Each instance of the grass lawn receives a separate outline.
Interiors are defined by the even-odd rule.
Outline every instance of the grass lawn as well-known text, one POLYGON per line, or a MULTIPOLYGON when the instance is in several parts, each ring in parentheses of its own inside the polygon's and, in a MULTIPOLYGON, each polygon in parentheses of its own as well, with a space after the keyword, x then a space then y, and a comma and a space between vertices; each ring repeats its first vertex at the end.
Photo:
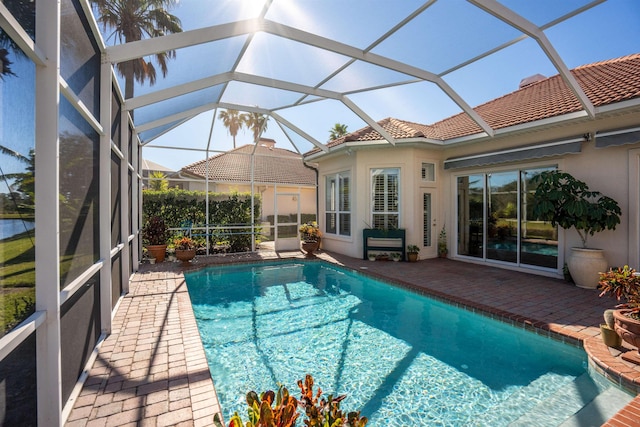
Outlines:
POLYGON ((2 309, 0 316, 0 334, 4 334, 31 314, 34 310, 35 298, 35 248, 27 233, 22 233, 0 242, 0 301, 2 309))
MULTIPOLYGON (((0 241, 0 337, 34 312, 35 305, 35 248, 29 234, 25 232, 0 241)), ((75 270, 81 269, 92 263, 92 255, 67 255, 62 258, 60 265, 60 274, 64 278, 76 264, 75 270)), ((60 279, 51 278, 59 287, 60 279)))

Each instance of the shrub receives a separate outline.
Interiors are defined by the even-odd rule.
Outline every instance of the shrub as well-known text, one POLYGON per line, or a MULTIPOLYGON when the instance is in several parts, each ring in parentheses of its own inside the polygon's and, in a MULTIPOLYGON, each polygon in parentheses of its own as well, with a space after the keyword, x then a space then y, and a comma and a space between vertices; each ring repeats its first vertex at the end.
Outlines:
MULTIPOLYGON (((340 408, 340 403, 347 395, 342 395, 334 398, 331 394, 326 399, 321 397, 323 392, 319 387, 316 393, 313 389, 314 381, 312 375, 306 375, 304 382, 299 379, 298 384, 301 394, 299 401, 292 397, 284 386, 280 385, 277 393, 270 390, 259 395, 254 391, 250 391, 246 396, 249 420, 245 424, 237 412, 230 418, 229 427, 294 427, 301 413, 297 410, 299 406, 304 409, 305 416, 304 425, 322 427, 365 427, 368 421, 367 417, 361 417, 359 412, 349 412, 345 414, 340 408)), ((214 418, 214 425, 218 427, 224 427, 217 413, 214 418)))

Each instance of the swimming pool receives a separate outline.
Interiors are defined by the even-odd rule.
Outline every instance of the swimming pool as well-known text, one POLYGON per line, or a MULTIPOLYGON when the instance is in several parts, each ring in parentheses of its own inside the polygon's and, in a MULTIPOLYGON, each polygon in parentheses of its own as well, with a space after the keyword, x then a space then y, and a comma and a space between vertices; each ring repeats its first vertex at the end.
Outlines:
POLYGON ((368 426, 469 425, 542 425, 558 426, 609 386, 593 381, 586 371, 586 356, 582 350, 510 326, 326 263, 297 261, 215 267, 184 274, 214 381, 226 420, 235 411, 246 415, 245 393, 250 390, 263 391, 276 388, 280 381, 295 394, 297 380, 310 373, 326 394, 348 394, 342 406, 347 410, 359 410, 370 419, 368 426))

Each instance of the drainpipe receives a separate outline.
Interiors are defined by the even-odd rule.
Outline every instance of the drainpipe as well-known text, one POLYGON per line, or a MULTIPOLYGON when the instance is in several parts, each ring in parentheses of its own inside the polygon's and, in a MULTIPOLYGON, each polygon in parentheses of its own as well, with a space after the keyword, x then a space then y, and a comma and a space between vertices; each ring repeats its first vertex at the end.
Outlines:
POLYGON ((318 169, 308 164, 303 160, 303 165, 308 168, 313 170, 315 172, 316 176, 316 220, 319 224, 319 181, 318 183, 319 177, 319 173, 318 169))

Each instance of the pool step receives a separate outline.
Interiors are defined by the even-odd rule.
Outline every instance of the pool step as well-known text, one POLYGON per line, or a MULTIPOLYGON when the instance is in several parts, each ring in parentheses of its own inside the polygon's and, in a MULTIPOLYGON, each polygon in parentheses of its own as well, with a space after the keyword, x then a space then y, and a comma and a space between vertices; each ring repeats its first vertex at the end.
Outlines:
POLYGON ((594 426, 599 427, 612 417, 628 403, 632 400, 631 396, 614 386, 610 386, 607 390, 600 394, 587 405, 563 423, 560 427, 577 427, 594 426))
POLYGON ((554 427, 558 426, 571 427, 600 426, 628 402, 632 397, 612 386, 605 389, 595 383, 587 372, 560 389, 550 397, 539 403, 531 410, 509 425, 515 427, 522 427, 534 425, 554 427))

